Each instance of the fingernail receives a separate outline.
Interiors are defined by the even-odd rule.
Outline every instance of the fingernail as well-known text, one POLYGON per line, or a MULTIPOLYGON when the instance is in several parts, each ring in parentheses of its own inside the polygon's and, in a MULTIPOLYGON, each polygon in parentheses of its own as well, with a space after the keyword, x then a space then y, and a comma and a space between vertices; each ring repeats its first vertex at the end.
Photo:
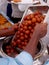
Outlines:
POLYGON ((43 21, 43 24, 48 25, 48 23, 46 22, 44 23, 43 21))

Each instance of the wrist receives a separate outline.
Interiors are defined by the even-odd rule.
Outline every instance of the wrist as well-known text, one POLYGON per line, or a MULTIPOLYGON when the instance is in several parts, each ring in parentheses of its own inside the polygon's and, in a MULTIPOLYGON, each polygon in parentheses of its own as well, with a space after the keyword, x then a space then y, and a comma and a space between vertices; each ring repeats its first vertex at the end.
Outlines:
POLYGON ((40 39, 40 34, 36 31, 35 30, 33 34, 35 38, 36 37, 39 41, 40 39))

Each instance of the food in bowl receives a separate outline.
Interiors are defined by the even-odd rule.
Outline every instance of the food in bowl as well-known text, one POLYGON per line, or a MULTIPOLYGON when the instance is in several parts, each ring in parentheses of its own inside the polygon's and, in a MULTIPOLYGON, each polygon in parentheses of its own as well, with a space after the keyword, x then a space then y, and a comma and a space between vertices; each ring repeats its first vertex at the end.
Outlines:
POLYGON ((5 24, 6 23, 6 19, 0 14, 0 25, 5 24))
POLYGON ((7 44, 3 45, 3 47, 2 48, 4 53, 9 56, 13 57, 17 56, 15 55, 19 53, 9 45, 8 44, 6 45, 7 44))
POLYGON ((1 13, 0 16, 0 30, 3 29, 5 29, 12 26, 12 25, 1 13))
MULTIPOLYGON (((17 53, 18 54, 21 52, 17 50, 10 45, 10 42, 7 43, 3 44, 2 46, 2 50, 1 50, 6 56, 15 57, 17 53)), ((43 51, 42 46, 41 44, 43 43, 38 42, 36 53, 35 55, 39 53, 40 53, 40 50, 42 53, 41 48, 43 51)), ((20 50, 21 50, 21 49, 20 48, 20 50)))
POLYGON ((2 45, 1 46, 1 51, 3 55, 8 56, 15 57, 16 53, 17 55, 18 53, 10 44, 13 37, 14 36, 8 36, 10 37, 6 37, 4 40, 2 45))

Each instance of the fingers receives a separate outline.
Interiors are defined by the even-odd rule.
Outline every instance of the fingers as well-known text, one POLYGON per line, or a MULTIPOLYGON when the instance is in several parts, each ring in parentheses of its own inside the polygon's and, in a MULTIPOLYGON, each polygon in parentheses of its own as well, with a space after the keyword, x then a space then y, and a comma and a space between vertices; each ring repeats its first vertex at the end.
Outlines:
POLYGON ((47 23, 42 23, 47 26, 49 24, 47 23))
POLYGON ((48 24, 49 23, 40 23, 42 24, 38 24, 40 25, 46 28, 47 28, 48 24))
POLYGON ((47 29, 48 24, 46 23, 42 23, 38 24, 38 22, 35 27, 35 29, 40 29, 38 28, 47 29))
POLYGON ((46 23, 42 23, 42 26, 46 31, 47 29, 48 24, 46 23))
POLYGON ((48 23, 44 23, 44 26, 47 31, 47 29, 48 23))
POLYGON ((49 23, 45 22, 46 23, 40 22, 46 26, 49 25, 47 24, 49 23))
POLYGON ((40 23, 36 23, 36 25, 43 25, 48 26, 48 23, 44 23, 42 22, 43 23, 38 24, 40 23))

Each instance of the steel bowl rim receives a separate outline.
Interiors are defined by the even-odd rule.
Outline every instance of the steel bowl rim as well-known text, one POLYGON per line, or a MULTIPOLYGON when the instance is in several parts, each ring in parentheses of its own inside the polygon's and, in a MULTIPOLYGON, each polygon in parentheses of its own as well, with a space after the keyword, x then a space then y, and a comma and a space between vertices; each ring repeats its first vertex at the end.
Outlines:
MULTIPOLYGON (((41 42, 41 51, 40 49, 39 53, 36 54, 34 58, 35 60, 38 56, 39 54, 41 56, 43 53, 44 47, 44 43, 43 45, 42 40, 38 40, 41 42)), ((1 48, 1 52, 3 57, 12 57, 10 56, 9 56, 4 52, 2 48, 3 44, 2 44, 1 48)))

